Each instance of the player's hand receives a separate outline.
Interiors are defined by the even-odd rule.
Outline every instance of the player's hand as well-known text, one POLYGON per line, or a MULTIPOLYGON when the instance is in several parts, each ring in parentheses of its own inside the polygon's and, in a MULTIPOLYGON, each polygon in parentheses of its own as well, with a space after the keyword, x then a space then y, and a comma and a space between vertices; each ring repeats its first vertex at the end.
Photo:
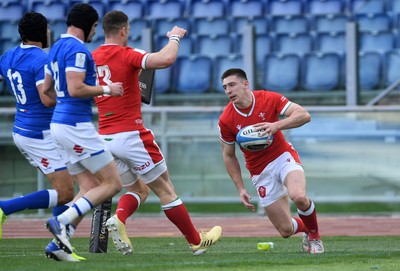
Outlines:
POLYGON ((186 29, 176 26, 174 26, 171 30, 167 32, 167 37, 169 38, 173 35, 178 35, 180 38, 181 39, 186 35, 187 31, 186 29))
POLYGON ((107 86, 111 87, 110 88, 110 92, 111 90, 110 96, 122 96, 124 92, 123 87, 121 82, 116 82, 118 83, 113 83, 107 86))
POLYGON ((256 209, 254 205, 250 203, 251 197, 246 190, 244 190, 240 192, 240 197, 242 202, 245 206, 248 209, 254 212, 256 211, 256 209))
POLYGON ((256 127, 256 131, 260 131, 259 135, 262 136, 260 137, 267 135, 265 134, 269 134, 269 138, 272 134, 273 135, 278 131, 277 126, 276 124, 268 122, 262 122, 260 123, 255 124, 252 126, 256 127))

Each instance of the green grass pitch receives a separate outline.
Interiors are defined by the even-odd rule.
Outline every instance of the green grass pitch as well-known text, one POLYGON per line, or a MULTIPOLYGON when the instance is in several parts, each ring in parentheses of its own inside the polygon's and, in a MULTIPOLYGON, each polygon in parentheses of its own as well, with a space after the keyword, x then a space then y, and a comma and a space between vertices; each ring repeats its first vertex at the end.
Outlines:
POLYGON ((75 270, 90 271, 156 271, 194 271, 200 270, 204 271, 222 270, 227 271, 272 270, 285 271, 289 270, 300 271, 320 270, 325 271, 333 271, 400 270, 400 236, 392 237, 323 237, 326 253, 321 255, 314 255, 306 254, 301 251, 301 239, 298 235, 289 239, 261 237, 257 238, 245 238, 223 237, 219 243, 208 250, 206 254, 199 256, 193 256, 183 238, 132 238, 135 251, 134 256, 124 256, 116 251, 110 239, 107 254, 92 254, 88 252, 89 238, 75 238, 72 242, 80 255, 86 257, 87 261, 77 263, 59 262, 45 258, 44 248, 50 239, 4 239, 0 241, 0 270, 9 271, 17 270, 22 271, 71 271, 75 270), (257 242, 274 242, 274 249, 267 252, 257 250, 257 242))

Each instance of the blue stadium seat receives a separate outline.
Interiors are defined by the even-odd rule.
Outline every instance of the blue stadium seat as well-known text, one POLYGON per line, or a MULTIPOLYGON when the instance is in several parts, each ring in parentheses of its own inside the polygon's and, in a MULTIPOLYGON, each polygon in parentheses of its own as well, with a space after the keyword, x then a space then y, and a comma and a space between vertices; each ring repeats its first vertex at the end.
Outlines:
POLYGON ((211 85, 212 71, 212 60, 206 56, 196 55, 192 55, 187 57, 179 57, 175 66, 174 75, 174 87, 177 92, 182 93, 202 93, 206 92, 210 89, 211 85))
POLYGON ((222 86, 222 82, 220 78, 223 73, 224 72, 228 69, 233 68, 237 68, 244 69, 243 56, 240 54, 231 54, 233 55, 220 56, 216 57, 214 61, 213 75, 213 80, 212 87, 216 92, 220 92, 224 93, 224 90, 222 86))
POLYGON ((106 11, 117 10, 122 11, 128 16, 129 20, 136 19, 143 19, 144 13, 145 13, 144 8, 143 2, 140 0, 109 0, 109 3, 107 7, 106 6, 106 11))
POLYGON ((305 90, 312 91, 328 91, 338 89, 340 85, 341 79, 341 58, 338 54, 334 53, 320 53, 312 52, 314 53, 305 54, 303 59, 302 66, 302 86, 305 90))
POLYGON ((316 51, 325 52, 335 52, 340 54, 344 54, 346 51, 346 47, 345 32, 327 32, 325 33, 318 33, 316 34, 315 43, 315 47, 316 51))
POLYGON ((161 36, 166 36, 167 32, 171 30, 174 26, 178 26, 184 28, 190 33, 191 33, 191 21, 185 18, 161 18, 159 19, 152 20, 153 23, 152 23, 155 34, 161 36))
POLYGON ((309 24, 307 19, 305 16, 297 15, 287 15, 285 16, 276 16, 271 19, 271 30, 277 33, 304 33, 309 32, 309 24))
POLYGON ((226 4, 224 0, 192 0, 190 1, 189 12, 189 16, 192 17, 196 18, 205 17, 224 17, 226 14, 226 4))
POLYGON ((218 35, 225 34, 230 32, 230 20, 226 19, 227 18, 215 17, 209 17, 207 18, 195 18, 193 21, 193 32, 197 34, 198 35, 218 35))
POLYGON ((350 4, 350 8, 353 15, 357 14, 376 13, 385 13, 387 10, 386 2, 382 0, 352 0, 350 4))
POLYGON ((49 23, 52 35, 53 42, 57 41, 60 37, 62 33, 63 34, 66 33, 67 29, 67 27, 66 20, 65 19, 61 20, 55 20, 49 23))
POLYGON ((208 56, 213 58, 219 55, 228 55, 234 52, 233 41, 230 35, 225 34, 223 35, 199 35, 196 40, 196 47, 195 51, 199 54, 208 56))
POLYGON ((30 10, 43 14, 48 20, 48 21, 57 20, 65 20, 67 12, 67 6, 62 2, 58 0, 30 0, 30 10))
POLYGON ((134 48, 143 49, 142 40, 141 41, 141 36, 130 36, 130 38, 128 40, 128 46, 134 48))
POLYGON ((400 14, 400 1, 392 1, 391 11, 395 14, 400 14))
POLYGON ((306 12, 309 14, 315 15, 330 14, 343 14, 344 12, 345 5, 344 1, 340 0, 309 0, 311 1, 306 1, 306 12))
POLYGON ((238 34, 243 34, 243 30, 246 25, 253 25, 255 29, 255 34, 267 34, 269 29, 269 24, 270 24, 268 19, 264 17, 244 17, 240 18, 235 18, 232 22, 232 31, 238 34))
MULTIPOLYGON (((263 69, 263 63, 265 59, 265 56, 271 53, 274 40, 272 35, 267 34, 260 34, 255 36, 255 51, 256 63, 259 69, 263 69)), ((241 34, 238 38, 237 44, 238 44, 237 52, 241 54, 247 53, 243 51, 242 40, 242 36, 241 34)))
POLYGON ((0 21, 0 38, 17 42, 20 38, 18 32, 18 21, 7 22, 5 21, 0 21))
POLYGON ((136 19, 131 20, 129 21, 130 27, 130 35, 133 37, 142 36, 142 34, 143 30, 149 27, 148 21, 149 20, 136 18, 136 19))
POLYGON ((264 15, 264 2, 261 0, 230 0, 229 2, 230 14, 233 18, 240 17, 255 17, 264 15))
POLYGON ((154 89, 155 93, 166 93, 171 89, 172 79, 172 75, 173 65, 169 67, 164 69, 160 69, 156 70, 155 74, 154 83, 154 89))
POLYGON ((179 0, 149 0, 147 1, 146 2, 146 9, 147 9, 146 13, 148 17, 148 18, 152 19, 165 18, 179 18, 183 17, 184 13, 184 7, 183 3, 179 0))
POLYGON ((296 53, 301 55, 302 54, 310 52, 313 50, 313 37, 308 33, 292 33, 288 34, 278 34, 276 37, 276 42, 277 46, 275 50, 280 53, 296 53))
POLYGON ((0 39, 0 55, 1 55, 8 50, 19 45, 21 42, 19 40, 15 39, 0 39))
MULTIPOLYGON (((194 50, 193 39, 189 36, 185 36, 180 42, 179 47, 178 56, 188 56, 192 54, 193 54, 194 50)), ((156 51, 158 51, 162 49, 168 42, 169 41, 166 35, 155 36, 155 45, 156 51)))
POLYGON ((321 15, 311 16, 310 19, 312 22, 313 27, 314 25, 314 30, 321 33, 322 32, 345 32, 346 30, 346 25, 349 20, 349 19, 346 15, 342 14, 336 15, 331 14, 327 15, 321 15))
POLYGON ((273 16, 278 15, 302 15, 304 10, 303 4, 303 0, 269 0, 268 2, 269 10, 269 14, 273 16))
POLYGON ((383 63, 382 54, 375 52, 361 52, 359 55, 359 84, 361 90, 372 90, 377 89, 381 87, 381 81, 383 74, 383 63))
POLYGON ((292 91, 298 88, 300 83, 301 68, 300 63, 301 63, 301 59, 298 55, 294 54, 270 54, 265 57, 264 63, 263 74, 263 79, 261 83, 263 88, 266 89, 279 92, 292 91))
POLYGON ((359 14, 355 16, 357 23, 358 21, 359 30, 362 31, 390 31, 392 28, 392 18, 388 15, 385 13, 380 14, 376 13, 371 13, 367 14, 359 14))
POLYGON ((386 52, 385 56, 385 60, 384 62, 385 66, 384 71, 385 69, 384 83, 384 87, 388 87, 400 79, 400 50, 396 49, 397 50, 393 50, 386 52))
POLYGON ((377 32, 361 32, 359 37, 360 41, 359 45, 360 51, 364 52, 371 51, 377 51, 381 53, 391 50, 395 48, 396 48, 396 37, 394 33, 389 31, 381 31, 377 32))
POLYGON ((15 3, 13 2, 6 5, 0 5, 0 21, 19 21, 25 12, 25 5, 19 3, 15 3))

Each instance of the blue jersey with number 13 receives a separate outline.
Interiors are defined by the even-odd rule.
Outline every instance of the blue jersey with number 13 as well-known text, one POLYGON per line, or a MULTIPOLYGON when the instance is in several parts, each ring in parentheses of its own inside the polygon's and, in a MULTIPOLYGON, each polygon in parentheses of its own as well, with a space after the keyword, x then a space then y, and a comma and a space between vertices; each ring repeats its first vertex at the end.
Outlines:
POLYGON ((49 126, 53 112, 53 108, 46 107, 42 103, 36 86, 44 83, 44 67, 48 60, 47 55, 42 49, 36 46, 22 44, 9 50, 0 57, 0 74, 6 81, 9 89, 14 95, 16 99, 16 112, 14 126, 14 132, 21 134, 28 137, 40 137, 43 130, 50 130, 49 126))

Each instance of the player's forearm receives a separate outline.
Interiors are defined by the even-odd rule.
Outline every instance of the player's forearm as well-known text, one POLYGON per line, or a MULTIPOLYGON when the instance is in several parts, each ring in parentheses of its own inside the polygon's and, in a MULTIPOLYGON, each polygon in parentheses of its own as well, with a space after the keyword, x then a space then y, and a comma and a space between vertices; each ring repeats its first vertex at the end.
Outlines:
POLYGON ((245 189, 244 184, 242 179, 240 165, 237 159, 229 157, 224 157, 224 161, 226 169, 234 184, 236 188, 239 192, 244 189, 245 189))
POLYGON ((292 112, 290 116, 280 120, 276 123, 278 127, 279 130, 283 130, 287 129, 296 128, 301 126, 307 123, 311 120, 311 116, 310 115, 306 110, 302 109, 296 109, 296 110, 292 112))

